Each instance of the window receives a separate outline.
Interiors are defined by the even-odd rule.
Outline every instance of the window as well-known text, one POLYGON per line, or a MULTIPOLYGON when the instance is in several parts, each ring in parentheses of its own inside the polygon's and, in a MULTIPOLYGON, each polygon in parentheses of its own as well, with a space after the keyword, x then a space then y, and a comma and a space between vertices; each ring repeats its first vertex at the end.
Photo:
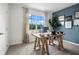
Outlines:
POLYGON ((31 30, 36 29, 41 29, 44 25, 44 16, 31 15, 30 17, 29 15, 29 29, 33 29, 31 30))

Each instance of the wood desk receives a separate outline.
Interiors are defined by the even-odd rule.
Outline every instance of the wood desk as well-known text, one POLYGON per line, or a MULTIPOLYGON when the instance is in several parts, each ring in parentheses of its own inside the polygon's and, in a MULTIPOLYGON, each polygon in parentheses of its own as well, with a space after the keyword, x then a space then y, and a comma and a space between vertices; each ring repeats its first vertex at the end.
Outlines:
POLYGON ((49 33, 43 33, 44 36, 40 35, 40 33, 36 34, 31 34, 36 37, 34 47, 34 49, 35 51, 37 46, 38 47, 40 48, 38 49, 43 51, 40 53, 44 54, 47 53, 45 54, 49 54, 48 47, 48 39, 49 41, 51 37, 47 35, 49 35, 49 33), (45 37, 45 35, 46 35, 46 36, 45 37))
MULTIPOLYGON (((49 43, 48 45, 48 39, 50 43, 51 37, 54 37, 49 33, 43 33, 44 36, 40 35, 40 33, 35 33, 37 34, 32 33, 33 37, 34 35, 36 39, 35 38, 34 49, 35 51, 37 46, 38 47, 40 48, 38 49, 43 51, 40 53, 44 54, 47 53, 45 54, 49 54, 49 52, 48 49, 49 51, 48 47, 49 43)), ((58 46, 57 44, 58 48, 59 49, 63 49, 63 45, 62 36, 61 34, 57 34, 55 35, 57 42, 58 40, 58 46)))

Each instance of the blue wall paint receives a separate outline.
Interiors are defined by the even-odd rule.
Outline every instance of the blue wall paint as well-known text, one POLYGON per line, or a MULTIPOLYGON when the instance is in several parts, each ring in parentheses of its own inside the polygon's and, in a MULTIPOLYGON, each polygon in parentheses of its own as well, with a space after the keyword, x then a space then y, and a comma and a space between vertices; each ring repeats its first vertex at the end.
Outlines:
MULTIPOLYGON (((77 43, 79 44, 79 27, 73 25, 73 28, 71 29, 67 29, 63 26, 57 30, 63 31, 65 33, 64 38, 64 39, 72 42, 77 43)), ((78 11, 79 11, 79 4, 78 4, 71 6, 62 10, 58 11, 52 14, 58 16, 64 15, 65 17, 68 16, 72 15, 72 20, 75 20, 74 15, 75 12, 78 11)), ((66 22, 66 19, 65 20, 66 22)))

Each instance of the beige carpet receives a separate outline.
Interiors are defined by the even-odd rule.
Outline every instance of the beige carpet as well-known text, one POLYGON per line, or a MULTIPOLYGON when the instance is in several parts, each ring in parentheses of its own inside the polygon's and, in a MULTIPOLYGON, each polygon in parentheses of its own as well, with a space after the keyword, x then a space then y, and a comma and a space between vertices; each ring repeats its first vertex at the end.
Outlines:
MULTIPOLYGON (((33 49, 34 45, 34 43, 30 43, 28 44, 22 44, 11 46, 9 48, 6 54, 7 55, 41 55, 41 52, 40 51, 36 51, 33 49)), ((56 45, 51 46, 50 44, 49 47, 49 54, 52 55, 79 55, 79 46, 74 46, 76 45, 69 44, 65 42, 64 43, 64 51, 62 51, 58 50, 56 45)))

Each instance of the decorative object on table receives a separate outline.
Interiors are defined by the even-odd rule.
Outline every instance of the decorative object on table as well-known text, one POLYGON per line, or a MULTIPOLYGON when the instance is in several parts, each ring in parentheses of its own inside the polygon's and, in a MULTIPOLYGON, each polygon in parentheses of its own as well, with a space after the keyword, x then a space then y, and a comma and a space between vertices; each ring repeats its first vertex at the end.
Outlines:
POLYGON ((53 31, 57 31, 55 30, 62 25, 60 23, 57 16, 53 16, 52 19, 49 19, 49 23, 50 25, 53 29, 53 31))
POLYGON ((46 31, 50 29, 47 27, 43 27, 43 32, 48 32, 46 31))
POLYGON ((63 27, 64 25, 64 15, 60 16, 59 15, 58 19, 63 27))
POLYGON ((79 17, 79 11, 76 11, 75 14, 75 18, 78 19, 79 17))
POLYGON ((73 22, 74 25, 77 26, 79 25, 79 19, 75 19, 73 22))
POLYGON ((65 27, 66 28, 72 28, 72 16, 66 16, 65 27))
POLYGON ((52 35, 55 35, 56 33, 56 31, 54 31, 53 30, 52 35))

